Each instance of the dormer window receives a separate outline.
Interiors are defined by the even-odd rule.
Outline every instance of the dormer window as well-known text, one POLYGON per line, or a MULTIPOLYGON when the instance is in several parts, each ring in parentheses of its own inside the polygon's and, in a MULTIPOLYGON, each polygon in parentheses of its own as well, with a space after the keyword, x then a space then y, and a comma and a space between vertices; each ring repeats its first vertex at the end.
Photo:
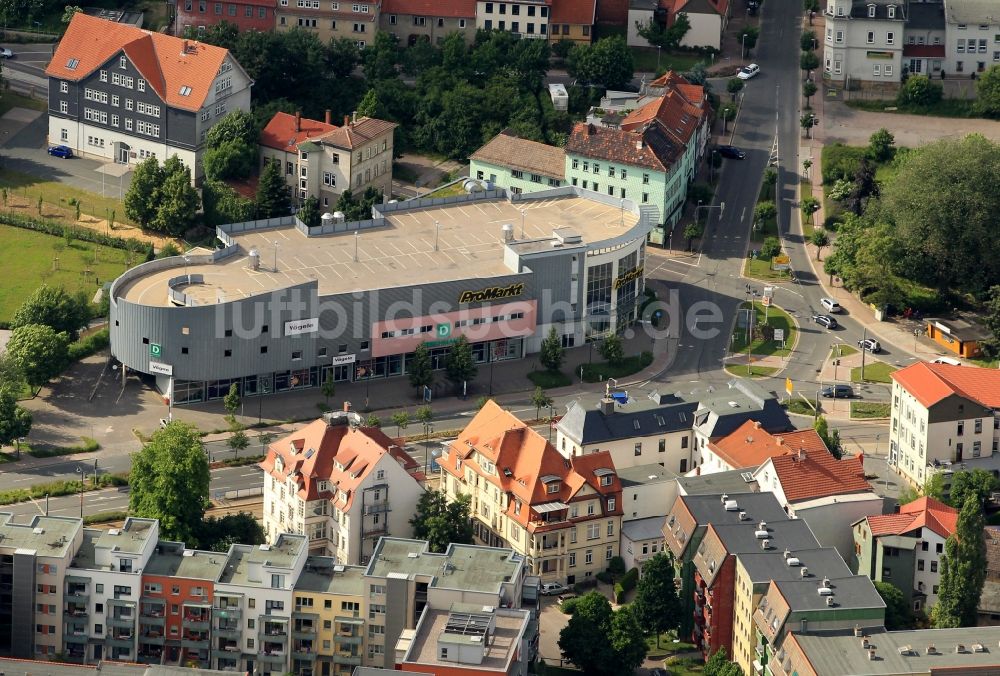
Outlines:
POLYGON ((120 68, 123 69, 127 69, 127 57, 123 55, 123 56, 120 57, 120 68))
POLYGON ((605 475, 600 478, 600 486, 609 486, 612 484, 613 476, 611 475, 605 475))
POLYGON ((868 5, 868 17, 873 19, 876 15, 876 5, 868 5))
POLYGON ((318 482, 318 489, 320 492, 324 492, 328 490, 329 486, 329 482, 325 480, 322 480, 318 482))
POLYGON ((547 493, 551 494, 558 493, 560 489, 560 481, 554 481, 547 484, 546 487, 547 493))
POLYGON ((182 85, 179 90, 179 94, 182 96, 189 96, 192 91, 191 87, 186 85, 182 85))
POLYGON ((284 465, 283 460, 281 456, 276 456, 275 461, 275 469, 279 472, 283 471, 284 465))
POLYGON ((892 19, 896 18, 895 17, 896 7, 890 4, 887 8, 887 18, 892 19))

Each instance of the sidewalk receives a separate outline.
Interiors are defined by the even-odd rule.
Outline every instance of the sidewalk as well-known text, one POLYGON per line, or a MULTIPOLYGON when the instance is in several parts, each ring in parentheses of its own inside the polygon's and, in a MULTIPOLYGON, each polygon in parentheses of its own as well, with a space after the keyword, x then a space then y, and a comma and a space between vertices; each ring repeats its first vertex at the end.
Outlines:
MULTIPOLYGON (((798 224, 811 269, 826 296, 833 298, 841 305, 844 311, 865 325, 869 334, 919 360, 930 360, 945 353, 923 334, 914 335, 912 329, 904 326, 895 320, 878 321, 874 319, 874 309, 842 286, 839 279, 827 274, 822 268, 822 261, 816 261, 816 248, 808 242, 807 225, 803 221, 800 208, 802 184, 800 180, 797 184, 798 195, 792 210, 792 222, 798 224)), ((832 123, 826 118, 826 87, 819 73, 818 78, 819 91, 812 98, 812 109, 820 121, 819 125, 812 129, 811 138, 804 138, 800 128, 798 156, 794 168, 800 177, 812 181, 813 194, 820 202, 820 209, 813 215, 813 222, 823 224, 825 217, 822 194, 821 152, 832 123), (813 162, 808 172, 804 170, 802 162, 808 158, 813 162)), ((824 23, 821 13, 815 17, 812 28, 819 36, 824 34, 824 23)), ((801 106, 795 118, 800 118, 804 110, 804 103, 800 96, 801 106)), ((877 127, 866 132, 865 139, 875 131, 877 127)), ((832 250, 832 245, 824 250, 828 256, 832 250)), ((807 19, 803 17, 803 29, 807 27, 807 19)), ((838 100, 834 104, 842 105, 838 100)))

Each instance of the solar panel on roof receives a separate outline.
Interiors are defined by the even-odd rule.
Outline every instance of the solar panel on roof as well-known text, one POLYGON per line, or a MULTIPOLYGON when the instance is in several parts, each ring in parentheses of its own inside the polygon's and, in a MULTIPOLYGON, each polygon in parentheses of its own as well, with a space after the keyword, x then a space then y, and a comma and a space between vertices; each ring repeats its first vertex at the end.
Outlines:
POLYGON ((309 459, 316 453, 314 449, 310 448, 306 453, 304 458, 309 459))

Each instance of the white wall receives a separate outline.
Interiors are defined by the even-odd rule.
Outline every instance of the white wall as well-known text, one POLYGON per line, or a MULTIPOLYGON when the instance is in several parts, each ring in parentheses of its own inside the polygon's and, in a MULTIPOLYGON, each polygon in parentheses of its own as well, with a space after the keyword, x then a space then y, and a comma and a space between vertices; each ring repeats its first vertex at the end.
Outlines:
POLYGON ((882 513, 884 500, 872 492, 865 494, 833 497, 790 506, 789 511, 790 515, 803 520, 807 523, 821 545, 835 547, 846 561, 853 555, 854 547, 852 524, 865 516, 882 513))
POLYGON ((691 469, 693 457, 693 432, 689 429, 669 433, 635 437, 580 446, 560 430, 557 431, 556 448, 565 456, 590 454, 600 451, 610 451, 616 470, 654 463, 662 464, 666 470, 677 473, 685 473, 691 469), (661 439, 664 443, 664 452, 659 451, 661 439), (640 445, 639 454, 636 454, 636 444, 640 445))
POLYGON ((645 10, 629 9, 627 23, 627 43, 629 46, 650 47, 649 42, 638 33, 637 22, 641 25, 646 25, 653 19, 653 10, 645 10))
POLYGON ((652 517, 666 516, 677 495, 678 485, 676 480, 658 481, 640 485, 623 488, 622 499, 623 513, 623 521, 627 521, 652 517))
POLYGON ((665 542, 663 537, 643 540, 632 541, 623 535, 621 540, 620 549, 620 555, 624 561, 627 570, 636 567, 641 567, 641 564, 658 553, 664 551, 666 547, 665 542))
POLYGON ((723 17, 715 14, 688 13, 687 17, 690 24, 690 28, 680 43, 681 47, 711 47, 720 50, 723 25, 723 17))
MULTIPOLYGON (((982 29, 979 24, 970 24, 960 29, 958 24, 947 23, 945 27, 945 57, 944 70, 948 76, 960 76, 971 77, 971 73, 976 72, 978 62, 984 62, 986 70, 996 63, 993 58, 993 53, 999 48, 994 39, 995 35, 1000 34, 1000 26, 995 22, 983 25, 982 29), (967 43, 970 39, 975 40, 976 52, 969 53, 967 43), (962 54, 958 52, 959 40, 966 40, 966 46, 962 54), (979 40, 985 40, 985 51, 979 52, 979 40), (962 71, 959 70, 959 62, 962 62, 962 71)), ((984 16, 982 21, 990 21, 989 17, 984 16)))
POLYGON ((928 528, 923 528, 921 534, 921 541, 927 543, 927 551, 923 551, 922 545, 918 544, 914 552, 916 561, 924 561, 924 571, 919 570, 919 565, 915 562, 913 585, 914 589, 920 589, 919 584, 923 582, 923 590, 927 595, 926 602, 927 606, 924 610, 928 611, 938 600, 938 596, 934 591, 934 587, 940 583, 940 562, 943 554, 936 552, 939 545, 943 548, 945 539, 928 528), (937 571, 931 571, 932 563, 937 564, 937 571))

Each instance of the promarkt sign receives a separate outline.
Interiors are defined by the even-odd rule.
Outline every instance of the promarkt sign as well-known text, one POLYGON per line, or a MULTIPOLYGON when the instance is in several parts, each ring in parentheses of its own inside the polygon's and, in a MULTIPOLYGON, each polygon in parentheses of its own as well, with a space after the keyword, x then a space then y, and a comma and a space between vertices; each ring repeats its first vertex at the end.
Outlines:
POLYGON ((524 283, 514 283, 505 287, 489 287, 474 291, 465 291, 460 294, 458 302, 461 304, 517 297, 523 294, 524 290, 524 283))
POLYGON ((642 275, 644 270, 644 266, 638 266, 619 275, 614 281, 613 288, 616 290, 628 283, 634 281, 642 275))

